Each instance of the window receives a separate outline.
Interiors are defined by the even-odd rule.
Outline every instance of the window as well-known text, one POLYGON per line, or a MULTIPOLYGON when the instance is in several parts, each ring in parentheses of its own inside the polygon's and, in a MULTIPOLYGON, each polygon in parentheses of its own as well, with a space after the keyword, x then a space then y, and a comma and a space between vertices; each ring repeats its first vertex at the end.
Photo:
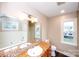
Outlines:
POLYGON ((65 44, 73 45, 76 46, 77 44, 77 31, 76 22, 74 21, 64 21, 61 29, 62 31, 61 30, 62 34, 62 41, 61 42, 65 44))
POLYGON ((64 22, 64 39, 62 39, 66 42, 71 42, 71 44, 74 40, 73 41, 74 37, 74 29, 73 22, 64 22))

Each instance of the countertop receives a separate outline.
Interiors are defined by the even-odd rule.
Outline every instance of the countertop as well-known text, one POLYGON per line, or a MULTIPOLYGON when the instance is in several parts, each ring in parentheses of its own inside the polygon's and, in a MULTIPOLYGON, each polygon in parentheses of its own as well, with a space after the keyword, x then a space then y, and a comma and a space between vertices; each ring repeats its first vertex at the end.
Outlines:
MULTIPOLYGON (((31 43, 36 46, 40 46, 43 50, 42 54, 39 56, 42 56, 47 49, 48 49, 50 45, 49 42, 45 42, 41 41, 41 43, 40 41, 38 45, 37 43, 39 42, 35 43, 31 43)), ((27 52, 29 50, 25 51, 19 54, 17 57, 30 57, 27 52)), ((29 49, 30 49, 30 48, 29 47, 29 49)))

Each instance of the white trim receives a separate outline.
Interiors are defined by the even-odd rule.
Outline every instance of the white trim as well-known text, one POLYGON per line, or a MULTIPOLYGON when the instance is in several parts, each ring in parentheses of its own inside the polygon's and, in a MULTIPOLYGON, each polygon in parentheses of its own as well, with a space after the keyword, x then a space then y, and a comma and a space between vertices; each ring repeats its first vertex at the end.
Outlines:
POLYGON ((70 18, 72 19, 68 19, 61 22, 61 43, 67 44, 75 46, 77 46, 77 18, 70 18), (64 22, 70 22, 68 21, 73 21, 74 23, 74 43, 65 42, 63 39, 63 33, 64 29, 63 28, 64 22))
POLYGON ((27 42, 24 42, 20 43, 13 45, 2 48, 0 48, 0 50, 3 50, 11 48, 17 46, 21 44, 25 43, 27 42))

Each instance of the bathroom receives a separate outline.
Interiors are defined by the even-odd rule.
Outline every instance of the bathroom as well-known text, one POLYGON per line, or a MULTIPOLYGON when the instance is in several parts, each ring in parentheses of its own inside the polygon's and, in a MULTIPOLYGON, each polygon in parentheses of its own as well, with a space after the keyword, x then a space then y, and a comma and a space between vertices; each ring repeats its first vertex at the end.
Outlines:
POLYGON ((78 33, 79 26, 78 28, 79 22, 79 3, 77 2, 67 2, 63 3, 62 1, 62 3, 52 2, 0 2, 0 56, 3 57, 36 57, 34 56, 42 57, 79 57, 79 34, 78 36, 79 32, 78 33), (68 32, 66 32, 68 29, 64 30, 65 26, 66 23, 67 25, 69 21, 70 22, 73 24, 69 26, 73 28, 69 31, 71 31, 72 35, 69 36, 68 32), (65 32, 68 34, 65 38, 63 31, 65 32), (66 37, 69 37, 67 40, 66 37), (72 39, 68 39, 70 38, 72 37, 72 39), (65 39, 63 40, 64 37, 65 39))

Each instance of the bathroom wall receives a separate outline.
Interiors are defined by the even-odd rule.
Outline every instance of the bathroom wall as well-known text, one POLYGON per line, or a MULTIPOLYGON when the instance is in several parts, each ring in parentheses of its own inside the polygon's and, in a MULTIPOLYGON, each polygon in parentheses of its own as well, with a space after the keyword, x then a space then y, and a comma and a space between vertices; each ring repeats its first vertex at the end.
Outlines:
POLYGON ((42 35, 42 38, 41 39, 47 39, 47 30, 46 30, 47 27, 46 27, 47 26, 46 23, 47 23, 47 18, 39 12, 36 10, 32 8, 27 6, 26 3, 21 3, 20 1, 19 3, 13 3, 12 1, 11 3, 2 3, 0 4, 0 11, 8 16, 10 16, 10 17, 16 17, 16 18, 19 18, 23 25, 22 27, 23 27, 23 32, 20 33, 20 32, 17 32, 16 31, 15 32, 13 31, 13 32, 0 32, 0 44, 3 44, 0 46, 2 49, 3 47, 10 46, 12 45, 12 43, 11 44, 6 44, 9 43, 10 40, 13 40, 13 41, 15 40, 18 41, 19 39, 23 38, 24 40, 26 40, 26 42, 28 42, 28 22, 27 19, 25 21, 22 19, 22 17, 25 17, 22 15, 23 12, 26 12, 26 14, 30 14, 33 15, 33 16, 38 18, 38 20, 41 26, 42 29, 41 29, 42 30, 42 34, 41 34, 42 35), (7 41, 4 43, 1 42, 1 40, 7 41), (2 36, 7 36, 5 38, 1 38, 2 36), (21 34, 21 33, 23 33, 21 34), (13 39, 15 39, 13 40, 13 39), (7 42, 7 43, 6 42, 7 42))
MULTIPOLYGON (((68 52, 66 51, 71 52, 76 52, 74 51, 78 50, 79 43, 78 45, 77 43, 77 46, 68 45, 68 44, 61 43, 61 31, 62 33, 61 29, 61 25, 62 21, 69 20, 71 19, 72 20, 75 22, 77 22, 77 12, 72 12, 74 13, 70 13, 66 14, 53 17, 48 20, 49 21, 48 24, 48 38, 50 39, 51 43, 55 45, 56 46, 58 50, 63 51, 64 51, 68 52)), ((75 23, 75 25, 76 25, 76 24, 75 23)))
POLYGON ((77 26, 78 24, 77 29, 77 37, 78 41, 77 39, 78 47, 79 50, 79 11, 77 11, 77 20, 78 18, 77 22, 77 26))

